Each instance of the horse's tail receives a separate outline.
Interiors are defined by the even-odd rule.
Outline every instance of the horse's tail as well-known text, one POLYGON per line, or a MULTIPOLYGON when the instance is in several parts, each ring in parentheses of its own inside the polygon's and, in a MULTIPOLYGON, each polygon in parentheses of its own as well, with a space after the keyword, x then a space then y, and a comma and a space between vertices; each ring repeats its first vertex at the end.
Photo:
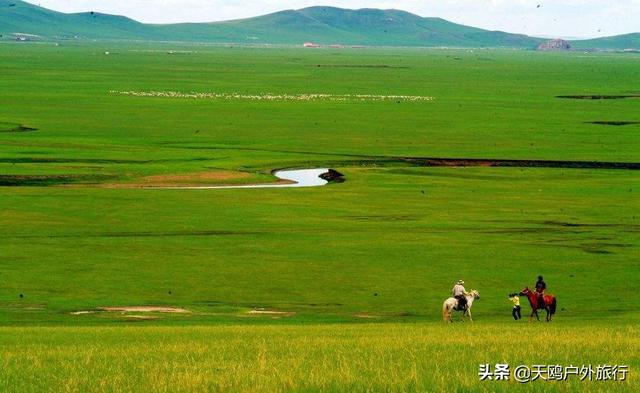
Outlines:
POLYGON ((447 303, 446 299, 443 303, 442 312, 443 320, 444 322, 448 322, 449 321, 448 314, 448 310, 447 303))
POLYGON ((556 310, 557 303, 555 295, 552 299, 552 301, 549 308, 550 310, 550 314, 553 315, 555 314, 556 310))

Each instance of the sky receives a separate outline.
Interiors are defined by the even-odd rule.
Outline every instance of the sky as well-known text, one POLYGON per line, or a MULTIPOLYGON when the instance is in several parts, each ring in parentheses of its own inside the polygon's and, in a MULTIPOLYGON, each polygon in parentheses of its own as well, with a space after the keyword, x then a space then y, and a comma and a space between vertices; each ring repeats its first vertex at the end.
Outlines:
POLYGON ((63 12, 73 12, 94 11, 127 16, 136 20, 149 23, 207 22, 246 18, 287 9, 298 9, 315 5, 327 5, 345 8, 363 8, 400 9, 426 17, 440 17, 453 22, 486 29, 526 34, 533 36, 555 38, 587 38, 640 32, 640 0, 400 0, 394 1, 382 0, 182 0, 29 0, 30 3, 63 12))

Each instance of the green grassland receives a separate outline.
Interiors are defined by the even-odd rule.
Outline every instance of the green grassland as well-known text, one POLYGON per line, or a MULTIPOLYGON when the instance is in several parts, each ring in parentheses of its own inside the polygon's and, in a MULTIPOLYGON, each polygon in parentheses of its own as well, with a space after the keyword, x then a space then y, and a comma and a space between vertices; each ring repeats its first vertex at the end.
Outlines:
POLYGON ((157 390, 162 391, 227 390, 494 391, 504 387, 477 381, 478 363, 622 363, 632 366, 629 382, 590 385, 567 383, 521 385, 533 391, 591 389, 631 391, 637 388, 639 307, 635 301, 639 279, 639 172, 632 170, 545 168, 430 167, 411 166, 404 157, 640 162, 640 125, 609 126, 587 123, 594 121, 640 121, 639 98, 589 100, 559 99, 559 95, 633 95, 639 93, 640 56, 633 54, 564 54, 487 50, 318 50, 137 44, 52 45, 48 44, 1 44, 0 49, 0 255, 0 391, 157 390), (346 175, 345 183, 305 189, 170 190, 129 188, 145 179, 199 173, 232 173, 238 176, 204 183, 258 183, 274 181, 273 168, 333 167, 346 175), (356 94, 430 96, 433 101, 385 100, 316 101, 134 97, 109 92, 156 91, 254 94, 356 94), (512 321, 507 294, 531 284, 542 273, 559 302, 558 313, 551 325, 512 321), (475 324, 442 325, 441 304, 459 277, 482 295, 473 308, 475 324), (146 305, 181 307, 191 312, 182 314, 97 312, 75 315, 76 311, 96 311, 99 307, 146 305), (250 314, 255 309, 283 312, 279 314, 250 314))

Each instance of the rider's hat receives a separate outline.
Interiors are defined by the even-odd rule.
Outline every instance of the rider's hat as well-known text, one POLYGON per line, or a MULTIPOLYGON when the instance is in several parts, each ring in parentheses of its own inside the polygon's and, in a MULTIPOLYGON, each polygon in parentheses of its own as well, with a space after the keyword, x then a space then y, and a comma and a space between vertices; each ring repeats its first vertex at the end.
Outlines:
POLYGON ((463 285, 464 283, 464 281, 462 280, 458 280, 457 284, 459 285, 463 285))

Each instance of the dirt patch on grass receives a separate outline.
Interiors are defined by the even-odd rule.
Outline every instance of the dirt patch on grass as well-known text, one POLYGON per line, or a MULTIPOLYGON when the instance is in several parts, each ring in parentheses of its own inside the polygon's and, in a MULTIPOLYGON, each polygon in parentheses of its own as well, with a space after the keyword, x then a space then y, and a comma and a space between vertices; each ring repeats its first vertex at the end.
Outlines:
POLYGON ((112 312, 140 312, 147 313, 151 312, 164 313, 190 313, 190 311, 182 308, 171 307, 161 306, 128 306, 124 307, 101 307, 97 309, 101 311, 112 312))
POLYGON ((556 98, 565 99, 571 99, 592 100, 598 100, 619 99, 636 98, 640 98, 640 94, 627 94, 623 95, 564 95, 556 96, 556 98))
POLYGON ((151 320, 155 320, 159 319, 159 318, 155 316, 143 315, 123 315, 122 318, 129 322, 139 322, 151 320))
POLYGON ((593 121, 589 122, 585 122, 588 124, 602 125, 619 126, 629 125, 640 124, 640 121, 593 121))
POLYGON ((246 314, 251 315, 262 315, 274 317, 291 317, 296 315, 296 313, 290 311, 272 310, 260 308, 256 309, 254 309, 247 312, 246 314))
POLYGON ((382 317, 380 315, 376 315, 365 313, 357 313, 359 314, 355 314, 352 316, 356 318, 367 319, 378 319, 382 317))
POLYGON ((151 313, 178 314, 189 314, 192 312, 182 308, 163 306, 122 306, 120 307, 101 307, 91 310, 83 310, 70 312, 70 315, 80 316, 85 315, 103 315, 120 313, 118 315, 126 321, 142 321, 159 319, 159 317, 154 315, 147 315, 151 313), (135 315, 137 314, 144 314, 142 315, 135 315))
POLYGON ((114 188, 142 188, 165 187, 193 187, 207 185, 226 184, 230 180, 246 179, 251 177, 251 174, 247 172, 231 171, 211 171, 207 172, 202 172, 187 174, 173 174, 157 175, 144 177, 133 183, 111 184, 104 185, 105 187, 114 188))
POLYGON ((215 182, 224 181, 232 179, 241 179, 250 177, 250 174, 245 172, 223 171, 217 171, 213 172, 205 172, 189 174, 174 174, 151 176, 143 178, 143 182, 148 183, 177 183, 200 182, 215 182))

